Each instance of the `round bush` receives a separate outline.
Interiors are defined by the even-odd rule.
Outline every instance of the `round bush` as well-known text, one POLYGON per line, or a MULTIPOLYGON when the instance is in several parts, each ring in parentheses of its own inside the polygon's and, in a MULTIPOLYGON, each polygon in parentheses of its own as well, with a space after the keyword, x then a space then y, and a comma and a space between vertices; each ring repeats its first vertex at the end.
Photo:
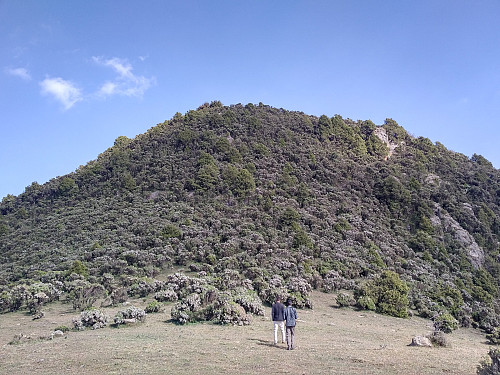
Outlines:
POLYGON ((342 293, 338 293, 336 300, 337 304, 341 307, 349 307, 354 305, 355 304, 355 300, 354 299, 350 294, 344 293, 340 292, 342 293))
POLYGON ((360 296, 356 302, 356 305, 360 308, 366 310, 374 311, 376 310, 376 306, 375 303, 371 297, 367 296, 360 296))
POLYGON ((145 310, 146 313, 156 313, 160 312, 163 306, 162 303, 159 302, 155 300, 155 301, 150 302, 146 307, 145 310))
POLYGON ((458 328, 458 322, 451 314, 447 313, 445 313, 438 315, 434 320, 434 326, 435 330, 444 332, 445 333, 450 333, 458 328))
POLYGON ((80 317, 73 319, 74 328, 78 330, 83 330, 87 327, 94 329, 104 328, 107 324, 108 317, 104 313, 97 309, 92 309, 81 312, 80 317))
POLYGON ((361 288, 355 291, 355 296, 358 301, 362 296, 367 296, 371 298, 375 304, 375 308, 378 313, 404 318, 408 317, 408 305, 409 307, 408 294, 409 288, 407 284, 399 278, 399 275, 395 272, 386 270, 379 276, 369 281, 361 288))
POLYGON ((144 322, 146 318, 146 314, 145 310, 132 306, 131 306, 126 309, 118 312, 114 319, 114 323, 117 324, 125 324, 127 319, 128 320, 133 320, 141 322, 144 322))

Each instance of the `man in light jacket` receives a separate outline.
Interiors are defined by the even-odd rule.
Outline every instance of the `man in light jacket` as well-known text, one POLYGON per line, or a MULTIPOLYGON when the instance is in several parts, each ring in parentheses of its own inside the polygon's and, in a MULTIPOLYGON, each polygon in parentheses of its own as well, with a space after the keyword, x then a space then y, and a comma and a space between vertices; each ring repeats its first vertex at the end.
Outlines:
POLYGON ((271 316, 274 323, 274 344, 276 345, 278 342, 278 328, 280 328, 282 336, 282 343, 286 342, 285 341, 285 331, 284 322, 285 318, 284 317, 285 307, 280 301, 280 297, 277 297, 275 302, 272 306, 271 316))
POLYGON ((297 313, 296 308, 292 306, 292 300, 288 298, 287 302, 287 306, 284 313, 285 318, 286 322, 286 339, 288 350, 293 350, 295 347, 295 342, 294 338, 295 334, 295 329, 297 317, 297 313))

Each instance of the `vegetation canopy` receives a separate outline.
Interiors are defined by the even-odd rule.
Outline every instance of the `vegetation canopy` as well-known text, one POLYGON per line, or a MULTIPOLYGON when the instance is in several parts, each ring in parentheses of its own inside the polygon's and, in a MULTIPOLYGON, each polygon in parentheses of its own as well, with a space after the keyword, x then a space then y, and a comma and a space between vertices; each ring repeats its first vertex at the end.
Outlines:
POLYGON ((480 154, 469 158, 423 137, 413 137, 391 118, 381 125, 326 115, 318 117, 259 104, 223 106, 218 100, 158 124, 136 138, 118 137, 113 146, 76 171, 43 184, 34 183, 18 196, 7 195, 0 204, 0 311, 26 309, 37 313, 44 305, 65 295, 76 309, 85 309, 104 299, 114 305, 134 296, 154 296, 158 302, 173 301, 172 318, 180 323, 202 320, 236 324, 250 324, 250 316, 262 314, 262 304, 271 303, 277 295, 293 298, 298 308, 311 307, 310 294, 313 289, 347 293, 342 303, 406 318, 409 312, 437 320, 437 325, 448 331, 460 325, 478 327, 493 335, 500 322, 499 294, 500 173, 480 154))

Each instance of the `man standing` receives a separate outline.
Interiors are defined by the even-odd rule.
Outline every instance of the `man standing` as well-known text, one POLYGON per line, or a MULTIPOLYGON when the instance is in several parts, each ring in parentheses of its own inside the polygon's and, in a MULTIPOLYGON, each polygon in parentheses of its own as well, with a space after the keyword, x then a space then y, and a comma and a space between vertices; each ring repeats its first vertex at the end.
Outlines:
POLYGON ((284 318, 285 306, 281 302, 279 297, 277 297, 275 302, 272 306, 271 316, 274 323, 274 344, 276 345, 278 342, 278 327, 280 328, 282 336, 282 343, 286 342, 285 341, 285 329, 284 324, 285 316, 284 318))
POLYGON ((293 350, 295 347, 294 333, 296 324, 297 317, 297 313, 296 309, 292 305, 292 300, 288 298, 287 302, 287 306, 284 314, 286 322, 286 338, 288 350, 293 350))

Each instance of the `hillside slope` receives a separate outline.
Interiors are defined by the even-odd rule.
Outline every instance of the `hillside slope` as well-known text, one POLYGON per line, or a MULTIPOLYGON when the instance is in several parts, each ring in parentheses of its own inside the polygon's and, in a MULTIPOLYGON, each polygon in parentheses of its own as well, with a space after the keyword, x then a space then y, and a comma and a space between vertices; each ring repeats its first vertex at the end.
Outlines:
POLYGON ((29 303, 35 293, 43 289, 50 300, 67 291, 75 298, 87 293, 142 295, 173 290, 181 301, 196 293, 203 301, 182 307, 194 313, 198 305, 206 306, 212 289, 218 298, 237 289, 241 297, 229 296, 247 312, 258 312, 257 301, 271 302, 276 294, 291 295, 299 306, 310 306, 308 295, 314 287, 325 291, 354 290, 387 271, 395 272, 409 287, 409 307, 425 318, 449 312, 464 326, 478 326, 491 332, 500 321, 498 314, 500 207, 500 172, 479 154, 469 158, 422 137, 412 137, 391 118, 379 127, 368 121, 353 121, 337 115, 317 117, 258 104, 224 106, 218 101, 160 123, 136 138, 117 137, 115 145, 75 172, 40 185, 34 182, 22 195, 5 197, 0 206, 0 281, 3 288, 1 309, 17 309, 29 303), (199 279, 187 281, 191 288, 179 294, 172 279, 161 281, 162 268, 181 265, 199 273, 199 279))
MULTIPOLYGON (((374 375, 429 375, 442 374, 465 375, 473 374, 481 359, 487 356, 488 346, 484 342, 484 337, 475 329, 461 329, 448 336, 449 347, 408 347, 414 335, 424 335, 431 331, 430 322, 421 318, 401 319, 377 314, 360 312, 350 309, 339 309, 331 306, 331 295, 314 292, 312 298, 315 304, 314 310, 301 310, 296 331, 297 350, 287 352, 286 345, 273 345, 273 324, 269 320, 270 308, 266 308, 266 317, 254 319, 251 326, 216 326, 210 323, 181 326, 167 322, 169 306, 165 306, 166 312, 148 315, 144 324, 122 328, 108 328, 78 332, 69 332, 63 337, 46 340, 38 338, 47 336, 58 326, 67 326, 76 313, 63 304, 56 303, 48 307, 46 319, 34 321, 23 313, 18 312, 2 316, 2 329, 0 333, 0 373, 15 375, 34 373, 41 375, 50 374, 163 374, 216 375, 221 373, 262 375, 272 373, 278 374, 351 375, 367 374, 374 375), (31 338, 17 345, 7 345, 19 332, 31 338)), ((145 307, 141 300, 133 302, 134 306, 145 307)), ((106 311, 111 317, 116 312, 106 311)))

